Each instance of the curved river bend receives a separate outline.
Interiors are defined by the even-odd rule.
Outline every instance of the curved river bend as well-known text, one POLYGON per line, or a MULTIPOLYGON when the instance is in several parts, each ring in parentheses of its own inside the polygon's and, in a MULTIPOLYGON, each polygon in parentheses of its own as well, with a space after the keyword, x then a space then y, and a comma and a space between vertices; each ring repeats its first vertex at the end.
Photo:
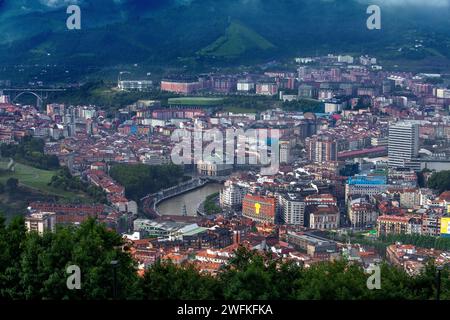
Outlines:
POLYGON ((175 197, 171 198, 160 203, 157 207, 158 211, 163 215, 182 215, 184 205, 186 206, 187 216, 196 216, 199 205, 210 195, 220 191, 224 185, 216 183, 209 183, 202 187, 175 197))

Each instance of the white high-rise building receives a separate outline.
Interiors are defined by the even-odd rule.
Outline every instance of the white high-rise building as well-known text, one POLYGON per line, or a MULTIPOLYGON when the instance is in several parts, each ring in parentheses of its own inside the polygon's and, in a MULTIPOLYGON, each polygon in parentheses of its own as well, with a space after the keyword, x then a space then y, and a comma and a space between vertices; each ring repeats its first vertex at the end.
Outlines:
POLYGON ((279 200, 280 207, 281 213, 281 218, 285 224, 294 225, 298 225, 303 226, 304 224, 305 206, 306 208, 305 202, 303 198, 295 194, 288 193, 286 194, 280 195, 279 200))
POLYGON ((228 208, 230 209, 241 205, 244 197, 248 190, 246 186, 236 183, 232 181, 227 181, 224 188, 220 191, 220 204, 222 208, 228 208))
POLYGON ((391 168, 408 168, 416 171, 420 170, 420 162, 417 160, 419 148, 419 125, 411 122, 398 122, 389 126, 388 153, 388 166, 391 168))

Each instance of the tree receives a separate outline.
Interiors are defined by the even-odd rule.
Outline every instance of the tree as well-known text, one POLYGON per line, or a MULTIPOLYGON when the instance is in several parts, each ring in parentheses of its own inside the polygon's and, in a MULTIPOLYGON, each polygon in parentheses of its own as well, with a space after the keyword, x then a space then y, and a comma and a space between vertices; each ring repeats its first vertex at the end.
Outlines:
POLYGON ((195 269, 193 265, 189 264, 178 266, 169 261, 165 262, 158 261, 150 268, 146 272, 141 282, 142 290, 144 299, 153 300, 163 299, 176 300, 208 300, 221 298, 220 293, 220 284, 218 280, 208 275, 202 275, 195 269))
POLYGON ((431 172, 431 170, 427 168, 424 168, 423 170, 417 173, 418 183, 419 187, 421 187, 422 188, 426 186, 425 178, 425 174, 429 172, 431 172))
POLYGON ((59 168, 59 158, 55 155, 46 155, 44 151, 45 144, 44 140, 28 136, 22 138, 18 144, 2 144, 0 147, 1 157, 8 157, 12 158, 17 161, 40 169, 47 170, 55 169, 59 168))
MULTIPOLYGON (((55 232, 47 232, 42 235, 26 232, 23 217, 14 218, 6 227, 5 219, 0 216, 0 299, 14 299, 93 300, 113 298, 113 275, 110 263, 113 259, 119 261, 117 271, 118 299, 180 299, 184 300, 207 299, 325 299, 329 300, 386 299, 434 299, 436 292, 435 278, 436 268, 431 262, 418 276, 409 276, 403 269, 394 267, 384 263, 380 264, 381 274, 381 290, 368 290, 367 285, 368 276, 360 265, 342 259, 332 262, 313 263, 307 269, 295 262, 273 257, 271 252, 262 253, 239 247, 227 265, 221 269, 215 277, 201 273, 194 265, 187 263, 179 265, 164 261, 158 261, 147 270, 141 279, 137 274, 137 267, 123 242, 121 237, 93 219, 89 219, 78 227, 70 226, 58 227, 55 232), (81 290, 71 290, 67 288, 67 268, 71 265, 78 265, 81 271, 81 290)), ((448 265, 442 272, 442 299, 450 299, 450 269, 448 265)))
POLYGON ((329 263, 318 263, 305 270, 303 276, 294 283, 297 287, 295 299, 306 300, 346 300, 359 299, 363 298, 368 290, 366 286, 366 277, 362 268, 356 265, 349 265, 346 261, 342 260, 329 263))
POLYGON ((78 177, 74 177, 70 172, 70 170, 66 167, 62 167, 55 176, 54 175, 48 185, 53 187, 57 189, 62 189, 66 191, 81 192, 87 193, 95 202, 103 203, 107 203, 107 197, 105 192, 99 187, 91 185, 87 182, 83 181, 78 177))
POLYGON ((0 227, 0 244, 3 248, 0 252, 0 297, 12 299, 20 298, 29 299, 108 299, 112 298, 113 277, 112 268, 110 264, 111 260, 119 260, 119 266, 117 272, 118 291, 120 299, 137 299, 141 296, 136 266, 129 253, 121 251, 122 240, 120 235, 108 230, 102 225, 91 219, 83 223, 78 227, 60 227, 55 233, 48 232, 41 236, 36 233, 26 233, 23 220, 14 221, 7 229, 0 227), (68 275, 67 270, 68 265, 78 265, 81 270, 82 285, 80 290, 68 290, 66 283, 68 275))
POLYGON ((146 195, 175 185, 182 181, 183 175, 183 167, 171 164, 169 165, 151 166, 142 164, 133 165, 125 164, 117 164, 112 166, 110 173, 111 177, 125 187, 127 197, 137 201, 146 195))
POLYGON ((366 109, 371 107, 371 97, 369 96, 364 96, 359 98, 357 103, 355 107, 354 106, 354 110, 366 109))
POLYGON ((445 170, 447 171, 442 171, 433 173, 429 179, 428 182, 428 187, 433 189, 438 190, 438 192, 442 193, 442 192, 450 190, 450 170, 445 170))
POLYGON ((359 164, 357 163, 353 164, 347 164, 341 169, 339 174, 346 177, 353 176, 359 172, 359 164))
POLYGON ((207 214, 216 214, 222 212, 222 209, 217 205, 215 200, 219 195, 219 193, 214 193, 214 194, 207 196, 204 202, 204 209, 207 214))
POLYGON ((15 178, 9 178, 6 182, 6 187, 9 192, 11 193, 16 192, 19 184, 19 180, 15 178))
POLYGON ((296 100, 283 102, 282 108, 287 111, 291 111, 310 112, 323 112, 324 110, 323 104, 318 101, 305 99, 299 99, 301 100, 296 100))
POLYGON ((23 243, 26 236, 26 231, 24 221, 22 217, 16 217, 10 222, 8 226, 5 226, 5 220, 0 213, 0 299, 23 299, 24 297, 22 288, 20 286, 20 277, 19 273, 21 256, 23 251, 23 243))

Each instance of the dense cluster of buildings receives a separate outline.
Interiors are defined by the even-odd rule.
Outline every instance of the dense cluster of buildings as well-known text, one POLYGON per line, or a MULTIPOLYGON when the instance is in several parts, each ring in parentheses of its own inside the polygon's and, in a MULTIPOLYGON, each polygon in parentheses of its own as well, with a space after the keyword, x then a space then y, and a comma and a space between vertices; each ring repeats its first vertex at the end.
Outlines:
POLYGON ((389 246, 386 251, 387 260, 394 265, 404 269, 409 275, 418 275, 424 270, 428 262, 433 261, 437 265, 444 265, 450 263, 450 254, 441 250, 419 248, 413 245, 403 245, 398 243, 389 246))
MULTIPOLYGON (((159 259, 169 259, 176 263, 192 262, 202 271, 214 273, 229 260, 238 244, 264 251, 308 265, 315 262, 346 257, 367 265, 379 259, 373 249, 356 245, 343 245, 327 237, 329 231, 354 230, 378 235, 409 234, 443 237, 450 235, 450 192, 438 193, 425 187, 431 173, 450 169, 450 90, 445 87, 446 81, 442 76, 384 71, 374 57, 329 56, 297 59, 297 70, 274 70, 251 74, 203 74, 194 78, 172 77, 161 81, 159 90, 181 95, 194 95, 188 99, 173 99, 165 105, 159 101, 140 101, 119 110, 112 116, 97 106, 71 106, 49 103, 45 111, 11 104, 5 96, 0 96, 0 141, 13 144, 25 135, 46 139, 46 153, 55 155, 76 175, 105 191, 108 203, 101 206, 58 205, 46 203, 31 203, 26 227, 39 232, 53 230, 56 223, 79 223, 92 215, 124 234, 135 258, 144 268, 159 259), (190 173, 225 181, 218 200, 222 213, 205 217, 161 216, 156 219, 139 215, 139 203, 127 199, 123 188, 108 175, 110 163, 159 165, 173 162, 173 153, 183 141, 183 164, 190 173), (205 106, 206 100, 197 99, 203 94, 246 96, 267 96, 280 107, 256 112, 227 112, 216 99, 213 107, 205 106), (304 101, 314 98, 322 109, 309 112, 281 108, 286 101, 304 101), (214 138, 225 151, 222 155, 214 152, 213 161, 198 157, 198 146, 202 152, 214 138), (263 174, 262 153, 279 166, 275 172, 263 174), (261 135, 267 139, 263 144, 258 139, 261 135), (442 80, 429 82, 430 77, 442 80), (235 135, 228 139, 229 131, 235 135)), ((417 268, 408 257, 417 256, 417 266, 423 257, 431 254, 397 244, 388 248, 390 259, 413 274, 417 268)), ((145 90, 154 84, 147 82, 120 81, 121 90, 145 90)), ((445 257, 446 253, 436 252, 434 259, 445 257)))

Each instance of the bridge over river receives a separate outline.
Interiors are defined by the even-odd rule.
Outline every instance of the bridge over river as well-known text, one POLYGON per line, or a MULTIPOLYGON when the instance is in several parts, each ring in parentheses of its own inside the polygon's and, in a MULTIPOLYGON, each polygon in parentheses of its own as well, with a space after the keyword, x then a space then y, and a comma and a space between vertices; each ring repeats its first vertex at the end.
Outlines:
POLYGON ((34 96, 36 99, 36 105, 37 109, 42 110, 43 105, 48 96, 49 93, 67 91, 63 88, 44 88, 38 87, 36 88, 0 88, 0 94, 6 94, 10 96, 12 104, 16 102, 18 98, 26 94, 34 96))

